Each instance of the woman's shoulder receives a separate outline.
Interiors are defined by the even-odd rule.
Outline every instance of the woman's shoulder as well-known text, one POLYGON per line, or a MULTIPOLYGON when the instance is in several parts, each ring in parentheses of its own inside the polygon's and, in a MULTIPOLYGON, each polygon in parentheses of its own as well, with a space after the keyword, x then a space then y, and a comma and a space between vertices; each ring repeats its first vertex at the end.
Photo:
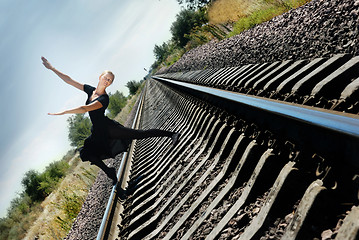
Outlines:
POLYGON ((109 95, 105 93, 105 94, 100 95, 99 98, 100 99, 106 99, 104 100, 109 101, 109 95))
POLYGON ((100 96, 97 98, 97 99, 106 109, 109 104, 109 96, 106 94, 104 94, 100 96))
POLYGON ((92 90, 92 91, 96 88, 88 84, 84 84, 84 91, 88 90, 92 90))
POLYGON ((87 84, 84 84, 83 91, 84 89, 84 93, 85 91, 88 95, 92 95, 92 93, 95 89, 96 88, 92 86, 87 84))

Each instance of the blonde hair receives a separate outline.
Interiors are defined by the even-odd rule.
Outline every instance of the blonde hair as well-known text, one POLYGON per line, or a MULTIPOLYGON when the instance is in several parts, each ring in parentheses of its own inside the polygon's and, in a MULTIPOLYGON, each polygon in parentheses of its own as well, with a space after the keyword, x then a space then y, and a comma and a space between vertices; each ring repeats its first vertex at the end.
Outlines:
POLYGON ((100 77, 101 77, 106 74, 108 73, 109 74, 112 76, 112 84, 115 78, 115 75, 110 71, 109 70, 105 70, 105 71, 101 73, 100 77))

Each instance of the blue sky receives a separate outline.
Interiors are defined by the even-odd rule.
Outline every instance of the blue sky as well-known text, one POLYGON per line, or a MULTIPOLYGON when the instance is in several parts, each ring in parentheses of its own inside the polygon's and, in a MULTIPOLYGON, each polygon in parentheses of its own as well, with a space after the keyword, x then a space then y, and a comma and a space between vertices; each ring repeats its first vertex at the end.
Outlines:
POLYGON ((114 84, 108 88, 109 92, 121 91, 127 96, 128 90, 124 85, 131 80, 140 80, 147 74, 144 69, 148 69, 154 61, 153 50, 155 44, 161 44, 171 38, 170 27, 180 9, 176 0, 38 0, 34 1, 20 0, 0 0, 0 51, 1 55, 0 74, 0 97, 0 154, 0 217, 4 216, 11 200, 21 191, 21 180, 25 172, 31 169, 42 171, 51 162, 60 159, 71 148, 67 138, 67 118, 71 115, 57 116, 48 116, 47 112, 56 112, 84 104, 87 95, 68 85, 41 64, 41 56, 45 56, 54 67, 78 81, 96 86, 99 76, 103 70, 112 70, 116 76, 114 84))

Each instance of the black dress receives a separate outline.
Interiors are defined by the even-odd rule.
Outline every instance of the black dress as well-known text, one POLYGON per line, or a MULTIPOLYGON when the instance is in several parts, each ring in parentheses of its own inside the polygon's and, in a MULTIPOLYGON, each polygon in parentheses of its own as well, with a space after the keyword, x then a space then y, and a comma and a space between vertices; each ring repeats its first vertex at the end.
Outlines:
POLYGON ((92 123, 91 134, 85 141, 83 146, 80 150, 80 156, 83 161, 89 161, 93 163, 108 158, 113 158, 119 153, 127 151, 129 145, 133 139, 141 139, 151 137, 169 137, 173 136, 174 132, 157 129, 143 130, 137 130, 125 127, 119 123, 105 116, 105 111, 109 103, 109 95, 104 94, 90 101, 92 95, 95 87, 85 84, 84 89, 88 96, 86 103, 87 105, 95 101, 101 102, 103 108, 88 112, 92 123))

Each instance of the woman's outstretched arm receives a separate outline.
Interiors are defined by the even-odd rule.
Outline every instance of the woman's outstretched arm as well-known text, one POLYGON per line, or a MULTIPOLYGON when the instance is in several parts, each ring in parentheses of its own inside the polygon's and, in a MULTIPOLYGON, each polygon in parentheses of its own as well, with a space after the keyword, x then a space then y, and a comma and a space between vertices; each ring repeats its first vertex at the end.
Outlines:
POLYGON ((84 89, 84 85, 74 80, 70 77, 68 75, 64 74, 53 67, 48 61, 45 57, 41 57, 43 65, 48 69, 52 70, 55 74, 56 74, 64 81, 68 84, 77 88, 83 91, 84 89))
POLYGON ((92 103, 88 105, 81 106, 73 109, 71 109, 56 113, 48 113, 48 115, 56 115, 73 114, 80 114, 85 113, 87 112, 96 110, 103 107, 103 105, 97 100, 92 103))

